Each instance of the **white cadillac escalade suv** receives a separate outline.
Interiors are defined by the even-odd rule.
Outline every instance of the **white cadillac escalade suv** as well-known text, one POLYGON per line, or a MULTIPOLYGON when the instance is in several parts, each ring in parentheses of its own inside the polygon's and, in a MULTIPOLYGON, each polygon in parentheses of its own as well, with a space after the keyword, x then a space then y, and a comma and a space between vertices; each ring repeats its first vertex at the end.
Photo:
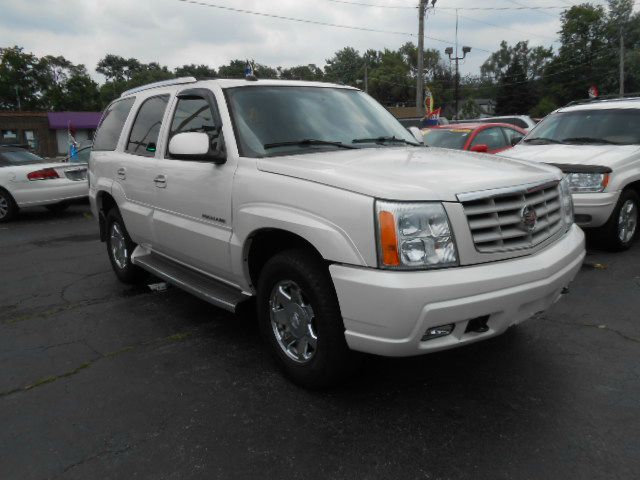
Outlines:
POLYGON ((124 282, 140 282, 148 272, 232 312, 243 301, 255 296, 260 329, 280 366, 295 382, 308 387, 321 387, 337 381, 351 370, 359 351, 388 356, 410 356, 446 349, 489 338, 549 307, 558 299, 579 270, 584 254, 584 234, 573 222, 571 194, 558 168, 423 146, 381 106, 359 89, 323 83, 259 80, 207 80, 184 78, 127 91, 107 108, 98 131, 90 161, 90 199, 116 275, 124 282))

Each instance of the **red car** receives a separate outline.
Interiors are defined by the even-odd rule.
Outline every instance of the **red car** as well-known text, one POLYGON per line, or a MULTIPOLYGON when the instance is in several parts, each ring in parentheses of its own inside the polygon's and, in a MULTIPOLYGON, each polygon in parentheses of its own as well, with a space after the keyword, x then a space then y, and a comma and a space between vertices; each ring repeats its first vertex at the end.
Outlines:
POLYGON ((516 126, 504 123, 461 123, 429 127, 422 130, 425 145, 429 146, 489 153, 498 153, 510 148, 519 142, 527 134, 524 130, 516 126))

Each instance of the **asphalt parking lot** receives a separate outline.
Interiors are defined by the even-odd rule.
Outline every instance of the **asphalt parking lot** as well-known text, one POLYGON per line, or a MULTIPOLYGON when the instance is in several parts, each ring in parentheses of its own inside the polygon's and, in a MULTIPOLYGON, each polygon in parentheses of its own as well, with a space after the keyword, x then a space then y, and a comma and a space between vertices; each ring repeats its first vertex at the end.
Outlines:
POLYGON ((57 216, 43 210, 26 211, 15 223, 0 224, 0 479, 91 478, 247 478, 522 479, 633 479, 640 470, 640 243, 628 252, 616 255, 591 250, 570 294, 548 312, 493 340, 452 351, 407 359, 368 358, 360 374, 347 385, 328 392, 309 392, 296 387, 282 377, 263 348, 250 310, 236 317, 175 289, 159 292, 121 285, 114 276, 87 205, 78 205, 57 216))

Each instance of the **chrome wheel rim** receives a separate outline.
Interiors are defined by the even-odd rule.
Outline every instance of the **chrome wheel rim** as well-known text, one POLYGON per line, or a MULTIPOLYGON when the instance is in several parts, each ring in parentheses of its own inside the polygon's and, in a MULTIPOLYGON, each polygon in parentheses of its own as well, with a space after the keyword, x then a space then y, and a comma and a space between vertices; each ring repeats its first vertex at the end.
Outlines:
POLYGON ((4 196, 0 194, 0 219, 4 218, 8 213, 9 209, 9 205, 7 200, 4 196))
POLYGON ((118 223, 113 223, 111 227, 110 236, 110 248, 112 257, 118 268, 123 269, 127 266, 128 258, 128 252, 124 236, 118 223))
POLYGON ((619 240, 623 243, 628 243, 633 237, 636 230, 638 218, 638 210, 634 201, 630 199, 625 201, 621 208, 618 221, 618 234, 619 240))
POLYGON ((275 285, 272 290, 269 303, 271 324, 273 333, 281 350, 293 361, 299 363, 306 363, 312 360, 317 350, 317 337, 315 323, 315 314, 304 293, 297 283, 290 280, 282 280, 275 285))

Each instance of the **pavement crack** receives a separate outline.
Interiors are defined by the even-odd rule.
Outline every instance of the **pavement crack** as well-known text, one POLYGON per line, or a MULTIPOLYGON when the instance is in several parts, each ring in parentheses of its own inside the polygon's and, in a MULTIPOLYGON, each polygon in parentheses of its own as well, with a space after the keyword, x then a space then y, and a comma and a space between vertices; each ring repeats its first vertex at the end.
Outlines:
MULTIPOLYGON (((0 398, 7 397, 15 394, 29 391, 41 386, 49 384, 72 376, 93 365, 100 360, 113 358, 125 353, 133 351, 141 347, 160 345, 166 345, 172 343, 181 342, 190 337, 196 329, 189 330, 162 337, 146 340, 125 346, 117 350, 105 353, 101 353, 94 349, 85 342, 86 346, 96 353, 95 357, 66 372, 59 374, 41 378, 29 384, 9 390, 0 393, 0 398)), ((68 342, 68 344, 77 343, 80 341, 68 342)))
POLYGON ((539 317, 539 320, 541 320, 553 323, 560 324, 568 326, 577 326, 609 331, 616 334, 622 338, 633 342, 640 343, 640 338, 633 337, 628 335, 605 324, 576 323, 574 322, 564 322, 550 319, 546 317, 539 317))

